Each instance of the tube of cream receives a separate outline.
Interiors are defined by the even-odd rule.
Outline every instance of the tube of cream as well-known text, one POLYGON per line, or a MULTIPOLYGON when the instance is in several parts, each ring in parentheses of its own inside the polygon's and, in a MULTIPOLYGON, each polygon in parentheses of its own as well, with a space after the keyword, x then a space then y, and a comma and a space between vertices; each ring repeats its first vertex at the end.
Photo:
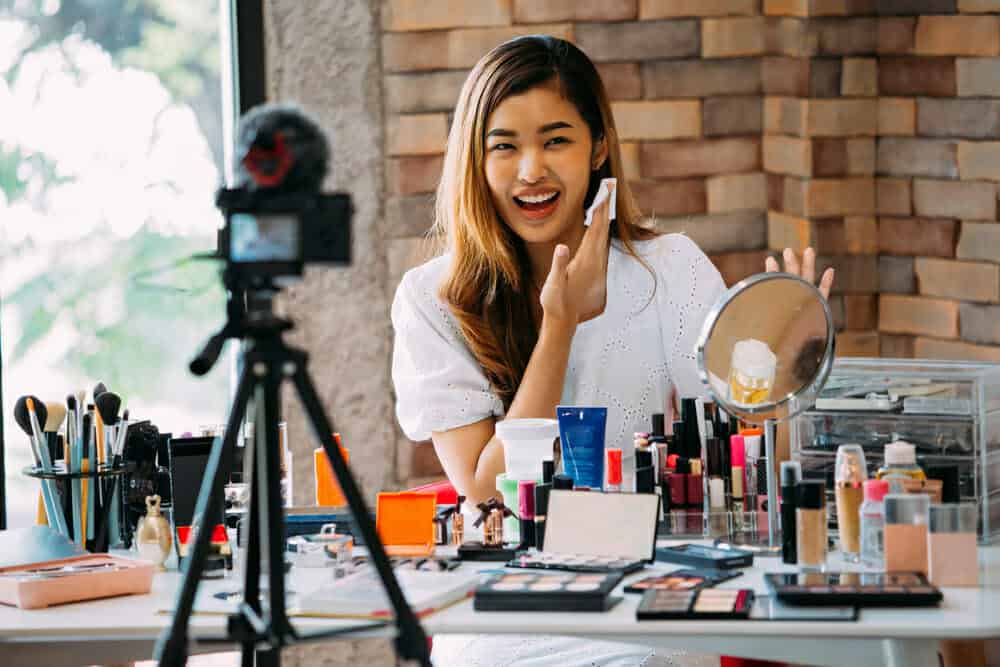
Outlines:
POLYGON ((608 408, 593 407, 558 406, 556 410, 559 424, 561 449, 564 472, 573 479, 576 486, 584 486, 596 489, 603 489, 605 470, 605 432, 608 408))

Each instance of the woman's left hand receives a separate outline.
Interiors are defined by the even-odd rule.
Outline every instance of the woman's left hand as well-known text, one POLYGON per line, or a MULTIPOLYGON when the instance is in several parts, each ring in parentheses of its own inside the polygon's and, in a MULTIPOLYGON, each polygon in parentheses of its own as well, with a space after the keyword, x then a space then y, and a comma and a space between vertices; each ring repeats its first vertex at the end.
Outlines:
MULTIPOLYGON (((815 282, 815 263, 816 255, 813 248, 809 247, 804 250, 801 266, 798 257, 791 248, 786 248, 783 253, 785 272, 801 277, 811 283, 815 282)), ((819 283, 818 287, 823 296, 828 299, 834 280, 834 268, 828 268, 824 272, 819 283)), ((780 270, 777 260, 770 256, 765 259, 765 270, 769 272, 775 272, 780 270)))

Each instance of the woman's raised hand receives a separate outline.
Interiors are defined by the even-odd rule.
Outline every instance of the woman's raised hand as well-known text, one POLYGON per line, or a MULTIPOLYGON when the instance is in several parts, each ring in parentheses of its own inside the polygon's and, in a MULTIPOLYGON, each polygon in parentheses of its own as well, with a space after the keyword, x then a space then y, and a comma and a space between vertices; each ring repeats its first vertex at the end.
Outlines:
MULTIPOLYGON (((786 248, 783 253, 785 272, 799 276, 811 283, 815 282, 815 273, 816 255, 813 248, 807 247, 803 254, 801 265, 797 256, 792 249, 786 248)), ((834 280, 834 268, 829 268, 824 271, 819 283, 818 287, 823 296, 828 299, 834 280)), ((765 270, 769 272, 780 271, 778 263, 775 258, 768 256, 765 261, 765 270)))
POLYGON ((575 324, 592 318, 603 312, 606 302, 606 294, 610 220, 609 215, 610 197, 594 211, 591 225, 587 228, 575 256, 570 260, 568 247, 560 243, 555 249, 551 269, 541 290, 540 299, 545 316, 569 323, 575 324))

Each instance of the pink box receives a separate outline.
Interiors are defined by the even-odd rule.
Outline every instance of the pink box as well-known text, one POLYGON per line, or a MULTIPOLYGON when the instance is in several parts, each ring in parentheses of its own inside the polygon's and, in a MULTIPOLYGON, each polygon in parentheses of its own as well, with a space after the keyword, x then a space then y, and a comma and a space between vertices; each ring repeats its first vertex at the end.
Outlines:
POLYGON ((27 609, 43 608, 54 605, 131 594, 147 594, 151 589, 154 567, 152 562, 123 558, 106 554, 85 554, 80 556, 0 569, 0 603, 27 609))

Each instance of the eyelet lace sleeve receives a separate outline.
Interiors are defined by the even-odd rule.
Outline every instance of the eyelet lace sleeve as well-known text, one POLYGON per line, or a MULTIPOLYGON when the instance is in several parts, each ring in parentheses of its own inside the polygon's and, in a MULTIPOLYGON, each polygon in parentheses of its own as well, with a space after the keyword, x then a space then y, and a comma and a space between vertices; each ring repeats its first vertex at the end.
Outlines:
POLYGON ((395 334, 392 361, 392 377, 396 395, 396 412, 399 423, 407 437, 414 441, 428 440, 434 431, 443 431, 477 422, 490 416, 503 417, 504 410, 502 402, 492 390, 484 374, 465 344, 457 323, 436 292, 445 258, 438 258, 407 273, 397 289, 391 310, 391 318, 395 334))
POLYGON ((669 363, 671 380, 679 396, 702 396, 708 393, 699 377, 695 347, 706 317, 716 301, 726 288, 721 276, 709 259, 691 239, 681 234, 668 234, 660 238, 656 257, 651 259, 659 277, 657 297, 666 357, 669 363))

